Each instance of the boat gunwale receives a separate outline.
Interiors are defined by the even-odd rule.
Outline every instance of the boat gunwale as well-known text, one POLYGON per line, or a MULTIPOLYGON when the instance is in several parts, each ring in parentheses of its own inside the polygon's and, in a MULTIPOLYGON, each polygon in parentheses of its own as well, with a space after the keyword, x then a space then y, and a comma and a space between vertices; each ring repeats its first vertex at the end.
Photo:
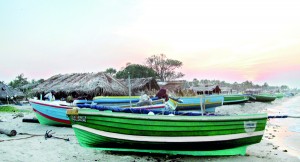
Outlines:
POLYGON ((45 101, 33 100, 29 100, 30 105, 32 103, 39 105, 46 106, 53 108, 69 109, 71 109, 73 108, 69 106, 57 105, 52 104, 49 102, 45 101), (46 103, 43 103, 44 102, 46 103))

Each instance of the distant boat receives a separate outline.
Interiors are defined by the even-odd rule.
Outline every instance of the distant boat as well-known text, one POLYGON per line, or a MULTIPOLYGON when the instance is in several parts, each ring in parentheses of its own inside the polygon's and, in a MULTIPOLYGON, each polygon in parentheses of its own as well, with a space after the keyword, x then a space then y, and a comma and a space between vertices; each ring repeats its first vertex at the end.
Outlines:
POLYGON ((90 109, 75 109, 66 111, 69 117, 76 136, 81 146, 96 149, 114 151, 126 151, 169 154, 177 154, 201 156, 226 155, 245 155, 247 146, 253 144, 259 143, 263 136, 267 120, 267 114, 253 114, 229 116, 193 116, 171 115, 153 115, 105 111, 101 111, 90 109))
POLYGON ((282 93, 275 93, 276 98, 283 98, 284 96, 284 94, 282 93))
POLYGON ((271 102, 275 100, 276 98, 276 96, 271 94, 266 94, 267 93, 263 94, 252 94, 249 98, 249 100, 253 101, 262 102, 271 102))
POLYGON ((225 105, 236 104, 244 103, 249 101, 249 97, 242 95, 224 95, 224 100, 223 104, 225 105))
POLYGON ((206 96, 201 96, 185 97, 181 97, 175 100, 173 100, 175 99, 170 97, 170 100, 177 103, 175 103, 176 111, 196 110, 201 110, 201 103, 205 109, 206 112, 214 112, 215 108, 216 107, 221 106, 223 105, 224 97, 225 96, 219 95, 204 95, 206 96))

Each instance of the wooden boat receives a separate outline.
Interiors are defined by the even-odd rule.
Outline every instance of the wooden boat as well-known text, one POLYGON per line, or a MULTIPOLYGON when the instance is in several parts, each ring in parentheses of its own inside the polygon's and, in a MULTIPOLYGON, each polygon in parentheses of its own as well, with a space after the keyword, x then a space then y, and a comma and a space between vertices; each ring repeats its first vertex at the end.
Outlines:
MULTIPOLYGON (((86 107, 91 107, 91 104, 86 104, 88 103, 82 104, 71 104, 64 101, 51 101, 35 100, 31 100, 29 101, 32 107, 39 122, 44 125, 63 126, 71 126, 70 123, 69 119, 66 114, 67 109, 71 109, 75 106, 86 107)), ((132 105, 134 110, 135 109, 139 109, 156 110, 164 110, 167 108, 169 109, 170 107, 166 107, 165 103, 162 104, 148 105, 142 106, 132 105)), ((108 106, 107 106, 109 108, 123 108, 119 106, 112 107, 108 106)), ((131 107, 127 105, 123 107, 131 107)))
MULTIPOLYGON (((130 103, 131 100, 131 103, 135 103, 139 102, 140 98, 140 96, 98 96, 93 98, 93 102, 101 105, 108 104, 119 104, 130 103)), ((156 97, 151 97, 151 100, 158 100, 158 98, 156 97)))
POLYGON ((249 98, 249 100, 253 101, 262 102, 271 102, 275 100, 276 98, 277 97, 271 94, 252 94, 249 98))
POLYGON ((224 100, 223 104, 226 105, 233 104, 237 104, 244 103, 249 101, 249 97, 242 95, 224 95, 224 100))
POLYGON ((218 95, 209 95, 205 96, 187 97, 180 97, 179 99, 175 100, 174 99, 170 97, 170 99, 172 102, 176 102, 175 105, 177 111, 194 110, 201 110, 201 103, 207 113, 208 112, 214 112, 215 108, 215 107, 224 105, 223 104, 224 98, 224 96, 218 95))
POLYGON ((66 111, 69 117, 76 136, 81 146, 95 149, 115 151, 126 151, 155 153, 172 154, 178 154, 200 156, 225 155, 245 155, 247 146, 252 144, 259 143, 263 136, 267 120, 267 114, 257 114, 226 116, 193 116, 171 115, 154 115, 127 113, 106 111, 101 111, 90 109, 75 109, 66 111))
POLYGON ((30 103, 40 124, 46 125, 63 126, 71 126, 70 123, 69 119, 66 115, 67 108, 68 109, 72 109, 71 105, 68 103, 64 101, 52 101, 34 100, 29 100, 30 103))

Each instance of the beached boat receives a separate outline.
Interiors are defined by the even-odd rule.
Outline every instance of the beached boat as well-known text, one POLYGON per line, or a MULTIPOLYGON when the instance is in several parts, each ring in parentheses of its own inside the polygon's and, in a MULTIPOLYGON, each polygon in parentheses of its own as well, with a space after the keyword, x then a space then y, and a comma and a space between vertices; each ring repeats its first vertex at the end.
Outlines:
POLYGON ((193 116, 171 115, 153 115, 129 113, 105 111, 101 111, 90 109, 74 109, 66 111, 69 117, 76 136, 81 146, 95 149, 115 151, 126 151, 155 153, 193 155, 198 156, 227 155, 245 155, 247 146, 253 144, 259 143, 263 136, 267 120, 267 114, 255 114, 228 116, 193 116))
MULTIPOLYGON (((40 123, 44 125, 65 126, 70 126, 70 122, 68 116, 67 118, 66 111, 67 109, 71 109, 75 106, 86 108, 91 108, 93 104, 88 103, 90 102, 83 103, 85 102, 80 102, 74 101, 74 105, 73 103, 71 104, 64 101, 53 101, 33 100, 28 101, 30 102, 31 106, 32 106, 36 116, 40 123)), ((152 110, 161 110, 170 109, 170 106, 166 107, 166 106, 165 102, 161 104, 156 104, 150 105, 138 106, 135 104, 132 105, 132 110, 136 109, 137 110, 143 109, 152 110)), ((123 107, 119 106, 106 106, 106 108, 111 109, 121 109, 126 107, 130 107, 130 105, 123 105, 123 107)), ((98 105, 93 105, 96 106, 98 105)))
MULTIPOLYGON (((93 98, 93 103, 100 104, 100 105, 109 104, 118 104, 131 103, 129 102, 133 103, 136 103, 140 101, 140 97, 142 96, 97 96, 93 98)), ((159 99, 156 97, 151 97, 151 99, 152 101, 157 100, 159 99)))
POLYGON ((276 98, 283 98, 284 96, 284 94, 282 93, 275 93, 276 98))
POLYGON ((221 106, 223 105, 224 97, 225 96, 219 95, 207 95, 205 96, 186 97, 181 97, 175 100, 175 99, 170 97, 171 102, 175 102, 175 106, 177 111, 196 110, 200 111, 201 109, 201 103, 206 112, 214 112, 215 108, 216 107, 221 106))
POLYGON ((249 100, 253 101, 262 102, 271 102, 275 100, 276 98, 276 96, 271 94, 252 94, 249 98, 249 100))
POLYGON ((237 104, 244 103, 249 101, 249 97, 242 95, 224 95, 224 100, 223 104, 226 105, 233 104, 237 104))
POLYGON ((70 122, 68 116, 67 118, 66 114, 67 109, 72 109, 71 105, 68 103, 64 101, 52 101, 34 100, 29 100, 30 103, 40 124, 46 125, 63 126, 70 126, 70 122))

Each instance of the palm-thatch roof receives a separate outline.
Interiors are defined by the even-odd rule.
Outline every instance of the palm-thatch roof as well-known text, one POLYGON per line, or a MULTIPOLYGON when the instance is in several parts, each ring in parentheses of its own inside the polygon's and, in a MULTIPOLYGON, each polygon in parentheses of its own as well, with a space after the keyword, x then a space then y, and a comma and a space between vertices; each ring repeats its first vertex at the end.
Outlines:
POLYGON ((168 94, 174 96, 178 97, 185 96, 193 96, 195 95, 194 91, 193 91, 189 89, 190 87, 187 81, 183 80, 177 80, 175 81, 161 82, 159 83, 160 87, 168 90, 168 94))
POLYGON ((170 81, 163 83, 162 82, 160 87, 166 89, 170 91, 175 91, 187 89, 189 88, 189 86, 187 82, 183 80, 178 80, 180 81, 170 81))
POLYGON ((17 89, 15 89, 3 83, 0 83, 0 100, 6 100, 7 98, 11 99, 12 97, 15 98, 21 98, 25 97, 24 93, 17 89))
MULTIPOLYGON (((46 93, 52 90, 56 91, 57 93, 60 92, 66 95, 70 95, 75 93, 79 95, 84 95, 88 94, 92 97, 99 95, 127 95, 128 91, 127 87, 114 78, 108 74, 101 72, 97 73, 83 73, 63 74, 65 75, 60 74, 53 76, 37 86, 33 90, 33 92, 40 93, 46 93)), ((78 97, 77 95, 72 97, 78 97)))
MULTIPOLYGON (((132 95, 140 95, 142 93, 146 93, 146 94, 150 91, 158 91, 160 88, 157 82, 154 78, 150 77, 146 78, 136 78, 130 79, 130 80, 132 95)), ((128 79, 118 79, 120 82, 128 87, 129 83, 128 79)))

